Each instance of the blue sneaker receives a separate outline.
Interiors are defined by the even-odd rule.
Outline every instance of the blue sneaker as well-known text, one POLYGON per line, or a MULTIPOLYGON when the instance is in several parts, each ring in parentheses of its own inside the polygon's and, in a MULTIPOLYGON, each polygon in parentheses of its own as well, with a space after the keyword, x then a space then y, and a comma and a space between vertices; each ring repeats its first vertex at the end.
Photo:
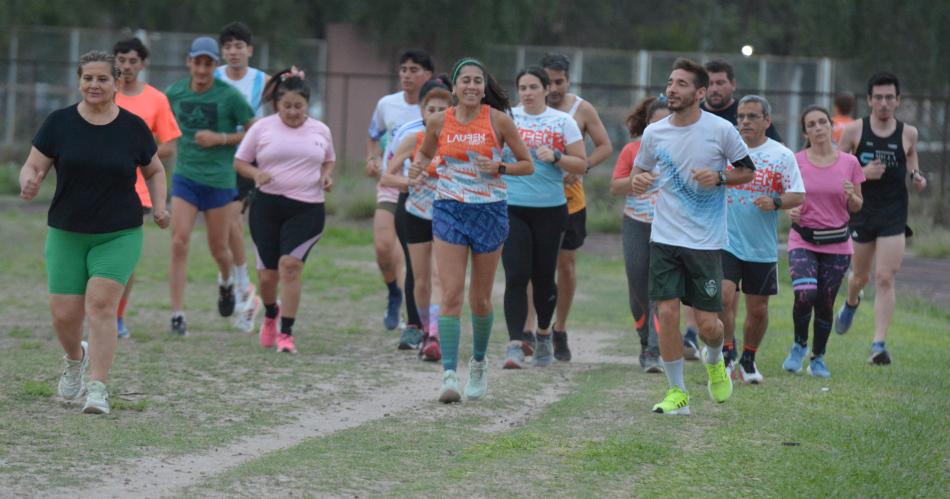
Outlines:
POLYGON ((383 320, 385 328, 388 330, 396 329, 399 325, 400 315, 400 308, 402 304, 402 292, 400 291, 397 295, 389 294, 386 312, 383 320))
POLYGON ((117 320, 118 338, 129 338, 130 334, 124 323, 124 317, 118 317, 117 320))
POLYGON ((700 360, 700 353, 698 331, 690 327, 683 336, 684 345, 683 352, 683 356, 685 360, 700 360))
POLYGON ((801 372, 804 360, 808 352, 807 347, 794 343, 793 344, 792 348, 783 364, 783 369, 792 373, 799 373, 801 372))
POLYGON ((811 376, 826 378, 830 378, 831 374, 824 362, 823 356, 818 356, 810 361, 807 371, 811 376))
POLYGON ((840 335, 847 333, 851 326, 858 307, 861 301, 861 294, 859 294, 858 304, 853 306, 849 305, 846 300, 837 313, 834 326, 835 326, 835 332, 840 335))

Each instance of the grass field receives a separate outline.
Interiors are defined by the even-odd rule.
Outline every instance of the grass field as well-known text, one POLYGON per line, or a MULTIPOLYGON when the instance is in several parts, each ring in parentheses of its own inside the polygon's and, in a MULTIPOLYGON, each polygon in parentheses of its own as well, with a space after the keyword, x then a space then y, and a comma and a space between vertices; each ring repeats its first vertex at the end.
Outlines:
MULTIPOLYGON (((169 234, 147 224, 146 242, 128 318, 133 338, 121 342, 110 384, 114 412, 106 417, 85 416, 54 397, 63 354, 50 327, 42 255, 46 212, 13 208, 0 211, 0 380, 0 496, 173 496, 177 497, 348 496, 579 496, 950 497, 950 445, 947 353, 950 349, 950 313, 915 299, 901 299, 889 341, 895 363, 886 369, 866 365, 872 321, 869 307, 860 311, 851 334, 831 337, 827 360, 834 377, 824 380, 782 373, 779 366, 791 341, 791 297, 787 280, 772 303, 771 324, 757 362, 766 379, 762 386, 738 386, 727 404, 713 404, 705 393, 705 370, 697 363, 687 364, 687 382, 693 397, 690 417, 662 417, 648 411, 665 393, 665 377, 641 373, 635 361, 639 348, 626 305, 626 285, 618 247, 615 258, 596 258, 580 253, 578 294, 570 329, 576 362, 514 372, 499 369, 506 339, 501 302, 501 270, 496 291, 496 324, 489 352, 491 366, 489 395, 483 402, 446 406, 436 403, 440 369, 395 349, 397 334, 381 330, 384 290, 374 265, 370 231, 360 226, 330 222, 327 233, 311 255, 304 276, 304 299, 297 323, 299 356, 280 355, 258 348, 255 336, 230 331, 227 322, 216 315, 214 269, 200 229, 194 234, 187 294, 190 337, 169 337, 166 273, 169 234)), ((470 353, 470 325, 463 319, 462 360, 470 353)))

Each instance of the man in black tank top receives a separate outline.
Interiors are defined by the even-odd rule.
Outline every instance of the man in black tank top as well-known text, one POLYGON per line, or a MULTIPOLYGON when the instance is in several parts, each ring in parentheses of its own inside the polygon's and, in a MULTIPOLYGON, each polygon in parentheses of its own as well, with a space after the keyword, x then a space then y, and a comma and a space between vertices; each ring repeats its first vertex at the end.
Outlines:
POLYGON ((895 112, 900 102, 899 80, 893 74, 882 72, 872 76, 868 83, 868 104, 871 110, 870 116, 846 125, 839 146, 840 151, 857 155, 867 179, 862 186, 864 204, 861 211, 852 215, 850 225, 854 247, 851 276, 848 283, 848 298, 836 316, 835 331, 843 335, 849 329, 875 261, 875 328, 870 363, 881 365, 889 364, 891 359, 884 344, 895 306, 894 282, 904 254, 906 237, 912 234, 907 224, 908 194, 905 181, 909 177, 918 193, 926 187, 927 181, 919 171, 917 150, 918 132, 916 128, 895 119, 895 112))

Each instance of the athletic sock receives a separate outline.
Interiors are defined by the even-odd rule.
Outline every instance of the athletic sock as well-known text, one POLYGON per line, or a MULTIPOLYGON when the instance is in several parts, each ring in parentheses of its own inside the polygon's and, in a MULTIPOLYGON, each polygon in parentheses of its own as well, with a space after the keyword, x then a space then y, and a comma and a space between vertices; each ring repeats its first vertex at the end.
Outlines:
POLYGON ((276 319, 279 312, 279 308, 276 302, 272 304, 264 304, 265 310, 265 317, 269 319, 276 319))
POLYGON ((755 362, 755 355, 758 349, 750 346, 744 346, 741 358, 744 360, 748 358, 748 362, 755 362))
POLYGON ((396 296, 400 294, 400 290, 397 284, 397 280, 393 280, 393 281, 386 283, 389 293, 392 296, 396 296))
POLYGON ((661 360, 670 387, 678 387, 685 392, 687 391, 685 386, 684 375, 684 360, 682 357, 673 361, 667 361, 661 360))
POLYGON ((419 316, 420 320, 420 327, 423 331, 428 333, 430 329, 430 324, 429 311, 428 307, 417 307, 417 312, 419 316))
POLYGON ((179 318, 185 319, 185 314, 183 311, 179 310, 178 311, 174 311, 172 314, 172 319, 179 318))
POLYGON ((885 351, 886 350, 884 341, 879 341, 881 342, 872 342, 872 352, 876 353, 885 351))
POLYGON ((439 327, 441 335, 441 344, 442 362, 444 370, 457 370, 460 332, 460 317, 439 316, 439 327))
POLYGON ((438 339, 439 335, 439 328, 438 323, 439 319, 440 305, 438 304, 430 304, 429 309, 429 336, 438 339))
POLYGON ((232 285, 234 282, 234 278, 233 271, 226 281, 225 279, 224 281, 223 277, 219 271, 217 280, 219 286, 225 286, 232 285))
POLYGON ((722 356, 723 343, 721 342, 717 345, 706 343, 707 347, 706 352, 706 358, 703 360, 708 364, 714 364, 718 363, 722 356))
POLYGON ((686 332, 686 334, 696 336, 698 336, 698 329, 697 329, 694 327, 687 327, 686 332))
POLYGON ((722 349, 725 350, 734 350, 734 341, 732 340, 728 340, 730 341, 725 341, 724 340, 722 349))
POLYGON ((128 300, 125 298, 121 298, 117 309, 117 318, 123 318, 125 314, 125 310, 128 303, 128 300))
POLYGON ((243 292, 249 285, 249 279, 246 262, 245 264, 237 265, 233 266, 233 271, 236 287, 239 290, 243 292))
POLYGON ((280 333, 288 335, 292 335, 292 329, 296 318, 290 317, 281 317, 280 326, 280 333))
POLYGON ((477 316, 472 313, 473 333, 473 354, 474 360, 479 362, 484 361, 490 338, 493 322, 493 311, 489 311, 487 315, 483 316, 477 316))

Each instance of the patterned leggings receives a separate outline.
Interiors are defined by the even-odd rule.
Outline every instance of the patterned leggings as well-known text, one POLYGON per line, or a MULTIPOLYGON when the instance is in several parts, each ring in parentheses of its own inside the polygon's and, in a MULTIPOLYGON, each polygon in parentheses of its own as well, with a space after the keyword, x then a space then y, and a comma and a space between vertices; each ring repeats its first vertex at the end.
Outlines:
POLYGON ((835 298, 850 264, 850 255, 843 255, 819 253, 803 248, 789 250, 789 267, 795 299, 793 309, 794 341, 801 346, 807 346, 809 324, 814 308, 814 339, 812 350, 813 356, 820 356, 824 354, 832 326, 835 298))

